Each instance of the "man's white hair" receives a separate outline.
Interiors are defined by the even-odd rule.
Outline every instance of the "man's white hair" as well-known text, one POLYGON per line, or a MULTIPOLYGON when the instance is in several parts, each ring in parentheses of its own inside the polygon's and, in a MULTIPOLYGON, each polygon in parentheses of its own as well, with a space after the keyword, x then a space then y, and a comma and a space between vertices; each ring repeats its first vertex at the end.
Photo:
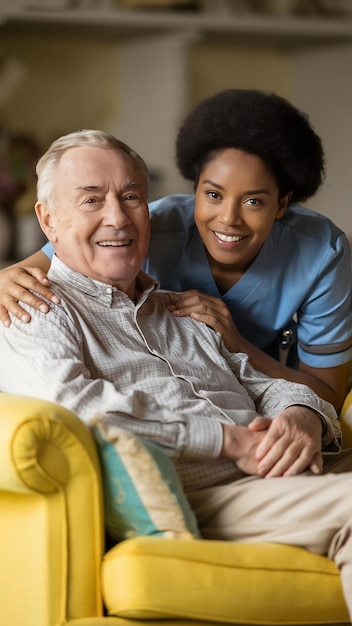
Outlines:
POLYGON ((38 162, 36 168, 37 178, 37 197, 38 201, 47 205, 49 209, 54 209, 55 205, 54 195, 55 183, 55 178, 57 166, 64 152, 69 149, 77 147, 85 147, 108 148, 125 152, 133 158, 145 178, 146 184, 146 189, 148 189, 148 169, 143 159, 133 150, 129 146, 112 135, 100 130, 84 130, 73 132, 60 137, 54 141, 38 162))

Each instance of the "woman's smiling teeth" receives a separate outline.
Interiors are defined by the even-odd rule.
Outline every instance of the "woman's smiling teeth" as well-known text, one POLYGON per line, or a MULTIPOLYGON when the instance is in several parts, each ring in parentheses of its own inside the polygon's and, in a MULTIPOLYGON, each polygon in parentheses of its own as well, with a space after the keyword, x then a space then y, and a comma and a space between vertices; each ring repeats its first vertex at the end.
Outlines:
POLYGON ((130 238, 129 240, 119 241, 106 241, 98 242, 98 245, 104 247, 118 247, 125 246, 130 244, 132 240, 130 238))
POLYGON ((215 231, 213 231, 216 237, 222 241, 230 243, 234 242, 238 242, 242 240, 245 237, 243 236, 238 236, 234 235, 232 236, 226 235, 222 233, 215 231))

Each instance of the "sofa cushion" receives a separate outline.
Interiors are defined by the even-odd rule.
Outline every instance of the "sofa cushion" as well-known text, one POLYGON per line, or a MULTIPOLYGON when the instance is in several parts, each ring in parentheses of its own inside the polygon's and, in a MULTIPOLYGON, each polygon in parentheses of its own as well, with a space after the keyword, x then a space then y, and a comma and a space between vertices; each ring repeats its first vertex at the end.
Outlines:
POLYGON ((334 563, 325 557, 313 554, 301 548, 276 544, 246 544, 209 540, 195 540, 190 542, 154 537, 138 537, 118 544, 105 555, 102 567, 103 598, 109 615, 138 619, 186 619, 203 620, 220 624, 286 625, 291 624, 349 624, 349 618, 343 596, 339 572, 334 563))
POLYGON ((111 538, 117 541, 139 535, 159 535, 167 537, 189 539, 200 536, 195 516, 187 500, 171 459, 167 456, 160 446, 118 427, 105 427, 102 420, 97 417, 91 425, 100 456, 103 480, 106 523, 107 530, 111 538))

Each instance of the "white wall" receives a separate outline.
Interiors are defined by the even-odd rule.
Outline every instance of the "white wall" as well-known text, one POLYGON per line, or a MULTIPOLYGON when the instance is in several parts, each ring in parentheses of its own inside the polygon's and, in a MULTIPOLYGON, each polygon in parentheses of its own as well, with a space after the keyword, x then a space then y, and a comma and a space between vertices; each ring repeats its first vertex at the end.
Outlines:
POLYGON ((15 130, 35 133, 45 144, 63 133, 83 127, 95 127, 114 132, 141 152, 150 166, 159 170, 165 176, 158 188, 156 195, 188 190, 190 186, 179 177, 174 161, 174 142, 179 123, 194 104, 204 97, 227 87, 252 87, 274 91, 290 99, 300 108, 308 113, 318 133, 322 136, 327 157, 327 180, 323 188, 309 205, 329 216, 352 237, 349 182, 352 159, 352 125, 351 121, 352 99, 352 46, 312 48, 298 51, 281 50, 273 45, 258 45, 256 41, 238 45, 235 36, 233 43, 216 43, 205 40, 187 41, 182 36, 166 37, 147 41, 142 38, 130 43, 80 37, 66 39, 42 35, 38 37, 30 32, 24 37, 6 35, 1 38, 0 49, 25 63, 27 74, 9 102, 0 112, 0 125, 15 130))
POLYGON ((0 53, 16 59, 23 65, 25 72, 23 79, 4 106, 0 108, 0 125, 13 131, 33 133, 42 143, 44 148, 59 135, 82 128, 98 128, 109 130, 119 114, 119 94, 122 88, 120 77, 119 48, 118 43, 83 37, 63 37, 32 34, 30 30, 26 36, 0 35, 0 53))
POLYGON ((192 36, 179 33, 171 35, 162 35, 147 37, 120 45, 119 54, 121 72, 119 88, 120 100, 120 108, 113 127, 113 132, 140 153, 147 163, 150 171, 159 174, 160 178, 152 186, 151 200, 162 196, 185 189, 185 182, 176 169, 174 155, 176 132, 187 109, 189 99, 188 70, 188 52, 193 40, 192 36))
POLYGON ((292 58, 292 70, 293 82, 292 99, 296 105, 306 111, 310 117, 315 129, 322 138, 325 150, 327 162, 327 176, 325 184, 317 195, 310 203, 311 207, 328 216, 346 232, 352 240, 352 196, 351 192, 352 166, 352 45, 329 48, 316 49, 297 52, 292 58))

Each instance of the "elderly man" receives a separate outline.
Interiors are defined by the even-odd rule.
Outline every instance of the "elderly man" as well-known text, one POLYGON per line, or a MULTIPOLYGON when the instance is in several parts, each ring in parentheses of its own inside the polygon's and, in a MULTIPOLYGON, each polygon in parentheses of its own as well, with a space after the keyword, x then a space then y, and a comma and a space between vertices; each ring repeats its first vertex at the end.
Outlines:
POLYGON ((147 170, 141 158, 118 139, 98 131, 80 131, 57 139, 38 163, 38 197, 36 211, 41 227, 56 249, 49 276, 60 302, 50 302, 47 316, 32 310, 33 321, 25 326, 14 318, 10 328, 0 327, 0 389, 56 401, 77 413, 87 424, 97 412, 103 413, 106 427, 117 425, 162 444, 171 455, 204 537, 240 541, 271 541, 301 546, 334 559, 340 569, 346 601, 352 618, 352 493, 350 486, 351 455, 340 453, 340 431, 335 410, 307 387, 282 380, 273 380, 252 369, 245 354, 230 354, 217 333, 188 317, 178 318, 168 309, 173 294, 158 291, 158 285, 140 270, 149 242, 149 221, 147 199, 147 170), (339 473, 321 474, 325 457, 324 472, 329 468, 339 473))

